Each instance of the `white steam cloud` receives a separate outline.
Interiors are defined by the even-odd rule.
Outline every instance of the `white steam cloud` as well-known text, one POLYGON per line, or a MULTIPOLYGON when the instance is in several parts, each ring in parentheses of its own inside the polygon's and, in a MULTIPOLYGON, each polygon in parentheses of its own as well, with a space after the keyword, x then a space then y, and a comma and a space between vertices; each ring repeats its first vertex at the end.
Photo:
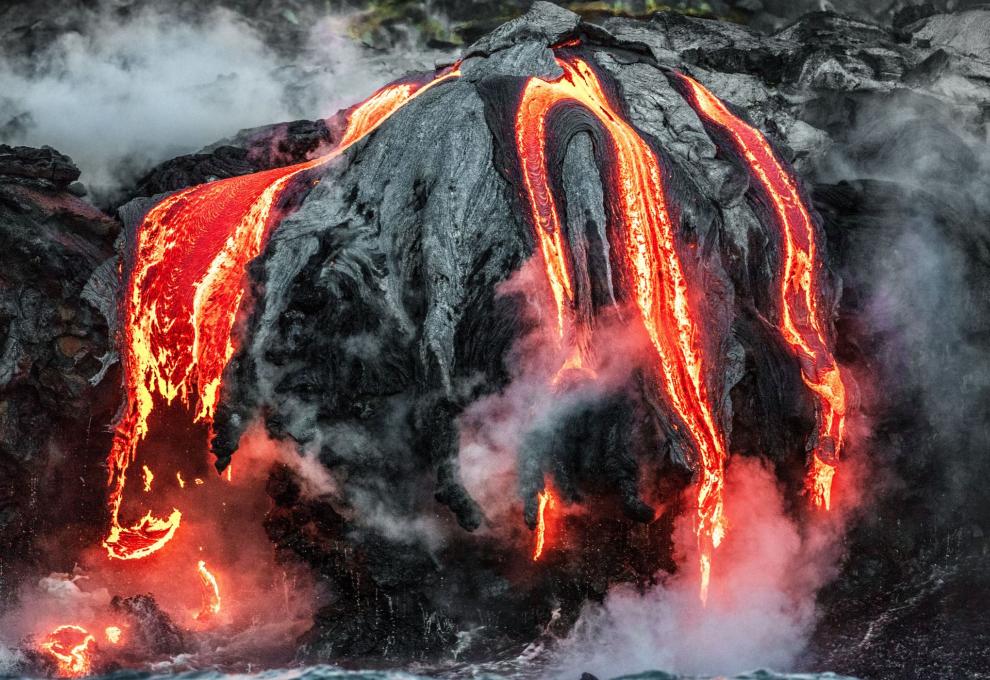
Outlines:
POLYGON ((293 119, 327 117, 369 95, 377 87, 409 70, 432 67, 435 55, 415 55, 401 60, 367 50, 346 36, 346 20, 336 16, 310 17, 309 37, 292 60, 278 54, 244 18, 228 10, 213 9, 195 22, 149 7, 121 21, 105 4, 103 10, 81 20, 82 31, 64 33, 29 59, 14 54, 0 58, 0 142, 35 146, 50 145, 71 156, 83 172, 82 181, 97 193, 105 193, 169 157, 192 152, 244 128, 293 119))
POLYGON ((726 508, 731 530, 713 557, 712 587, 706 606, 700 602, 695 538, 689 514, 679 518, 675 534, 679 571, 644 593, 627 586, 614 587, 602 604, 587 604, 576 626, 558 650, 561 677, 575 677, 584 671, 606 677, 655 669, 687 674, 734 674, 760 667, 785 670, 794 667, 816 620, 815 594, 834 574, 836 540, 841 522, 838 517, 802 526, 785 512, 784 500, 772 470, 764 462, 749 458, 734 458, 727 471, 726 508))

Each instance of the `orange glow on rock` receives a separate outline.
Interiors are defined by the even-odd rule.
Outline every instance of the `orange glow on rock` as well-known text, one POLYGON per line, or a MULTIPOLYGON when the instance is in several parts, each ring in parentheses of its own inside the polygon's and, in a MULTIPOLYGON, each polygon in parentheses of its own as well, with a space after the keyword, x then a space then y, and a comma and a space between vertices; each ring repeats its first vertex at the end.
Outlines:
POLYGON ((624 236, 623 253, 628 286, 657 357, 655 368, 663 392, 684 428, 698 456, 697 518, 696 526, 701 563, 701 597, 707 596, 711 556, 726 532, 722 495, 726 446, 717 427, 706 386, 703 353, 698 341, 701 331, 692 307, 684 271, 676 248, 675 227, 668 210, 661 169, 656 154, 609 100, 593 69, 579 57, 556 58, 564 76, 552 82, 533 77, 526 82, 516 117, 516 141, 525 189, 547 277, 556 307, 558 336, 563 339, 570 322, 573 294, 568 256, 560 216, 549 179, 546 154, 548 116, 555 107, 569 101, 585 108, 599 121, 608 139, 612 170, 608 181, 616 191, 616 207, 624 236))
POLYGON ((144 465, 142 468, 144 487, 144 492, 150 492, 152 487, 152 483, 154 478, 154 475, 148 466, 144 465))
POLYGON ((54 629, 39 647, 55 660, 58 676, 63 677, 81 677, 89 674, 92 666, 92 656, 95 639, 85 628, 75 625, 63 625, 54 629))
POLYGON ((128 467, 136 459, 138 445, 148 434, 148 420, 157 403, 178 401, 195 410, 195 420, 211 426, 224 369, 236 350, 232 329, 244 294, 244 273, 247 263, 259 255, 278 219, 280 199, 298 175, 328 164, 356 142, 371 133, 403 105, 436 84, 460 75, 455 66, 429 81, 387 85, 351 111, 340 143, 326 155, 298 164, 190 187, 167 197, 149 211, 136 233, 131 265, 124 289, 123 349, 127 405, 116 430, 108 461, 111 528, 103 544, 111 558, 132 559, 146 556, 161 548, 176 532, 181 514, 176 508, 167 520, 149 515, 128 529, 121 524, 121 512, 128 467))
POLYGON ((817 253, 817 230, 808 208, 801 196, 796 181, 786 169, 763 134, 734 115, 725 104, 698 82, 684 74, 676 74, 689 91, 689 102, 703 120, 716 127, 728 137, 738 153, 742 156, 771 206, 783 243, 783 264, 779 285, 779 330, 799 362, 803 381, 816 396, 818 403, 818 426, 806 483, 806 487, 814 505, 827 510, 831 508, 831 487, 843 441, 846 412, 846 391, 839 368, 831 350, 825 329, 827 320, 819 306, 821 261, 817 253))

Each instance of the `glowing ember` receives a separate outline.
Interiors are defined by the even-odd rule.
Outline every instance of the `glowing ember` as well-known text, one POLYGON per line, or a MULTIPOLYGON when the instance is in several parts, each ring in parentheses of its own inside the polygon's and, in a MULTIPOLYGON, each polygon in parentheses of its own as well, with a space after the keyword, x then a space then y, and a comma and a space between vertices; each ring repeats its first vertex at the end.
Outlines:
POLYGON ((176 478, 180 488, 184 489, 185 487, 185 481, 182 476, 180 471, 176 473, 176 478))
POLYGON ((91 670, 94 638, 86 629, 76 625, 63 625, 53 630, 45 641, 39 647, 51 656, 56 662, 57 672, 60 677, 79 677, 89 674, 91 670))
POLYGON ((555 500, 550 490, 546 489, 538 494, 539 501, 536 532, 536 542, 533 555, 533 561, 537 561, 542 555, 544 550, 546 534, 546 510, 555 508, 555 500))
POLYGON ((144 488, 144 492, 151 492, 152 484, 154 477, 153 473, 147 465, 144 465, 142 469, 143 474, 144 488))
POLYGON ((763 134, 731 113, 727 106, 699 83, 685 74, 676 74, 689 92, 689 101, 707 125, 713 126, 730 139, 737 152, 744 158, 763 195, 772 208, 783 241, 783 268, 780 279, 778 329, 798 359, 804 382, 818 398, 818 428, 806 486, 815 505, 831 509, 831 487, 843 440, 846 409, 845 387, 827 338, 825 317, 819 307, 821 262, 817 254, 817 229, 794 178, 786 169, 763 134))
POLYGON ((702 350, 698 343, 701 332, 692 309, 687 283, 675 244, 675 228, 667 207, 661 168, 654 152, 609 100, 592 68, 578 57, 556 58, 564 76, 552 82, 531 77, 524 89, 516 118, 516 139, 524 183, 548 280, 557 307, 559 336, 563 338, 574 300, 560 218, 549 179, 545 150, 547 119, 553 108, 568 101, 584 107, 597 118, 608 137, 612 173, 608 183, 614 192, 615 211, 623 227, 627 282, 657 357, 656 369, 664 394, 683 425, 697 453, 699 465, 697 532, 701 563, 701 597, 707 597, 712 552, 725 534, 722 494, 726 446, 715 422, 706 387, 702 350))
POLYGON ((202 584, 203 594, 203 605, 200 611, 196 616, 197 619, 206 619, 219 613, 221 609, 221 601, 218 583, 216 577, 207 569, 205 561, 199 560, 197 567, 197 571, 202 584))
POLYGON ((115 645, 119 643, 121 639, 122 635, 122 631, 119 627, 115 626, 109 626, 105 628, 105 636, 108 642, 115 645))
POLYGON ((136 458, 138 444, 148 435, 148 419, 157 403, 177 400, 195 410, 195 420, 211 425, 224 369, 236 349, 231 333, 244 293, 243 280, 245 266, 260 253, 278 217, 279 201, 296 176, 326 164, 379 126, 403 105, 437 83, 460 75, 454 67, 430 81, 388 85, 350 112, 340 144, 331 153, 304 163, 191 187, 165 198, 148 213, 136 234, 124 301, 124 358, 127 407, 117 427, 108 460, 111 527, 104 544, 110 557, 124 559, 144 557, 161 548, 175 534, 181 514, 176 508, 166 520, 148 515, 131 528, 122 527, 120 515, 128 467, 136 458))

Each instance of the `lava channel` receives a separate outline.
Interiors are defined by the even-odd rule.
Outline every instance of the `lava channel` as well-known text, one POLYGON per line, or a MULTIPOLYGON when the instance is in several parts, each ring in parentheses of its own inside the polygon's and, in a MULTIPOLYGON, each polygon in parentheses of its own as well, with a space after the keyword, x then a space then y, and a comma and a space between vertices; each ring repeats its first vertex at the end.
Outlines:
POLYGON ((624 241, 625 277, 656 355, 656 370, 663 393, 687 432, 699 458, 696 529, 700 558, 700 592, 703 600, 707 598, 713 552, 725 535, 723 491, 726 444, 716 424, 706 386, 703 351, 698 342, 702 330, 691 304, 688 285, 676 247, 675 226, 668 210, 660 165, 655 153, 610 101, 592 67, 578 56, 556 57, 564 75, 551 81, 531 77, 524 87, 515 120, 515 136, 525 192, 551 292, 556 305, 558 336, 563 339, 571 322, 574 300, 568 249, 550 179, 546 155, 548 117, 555 108, 568 102, 583 107, 597 119, 606 134, 610 167, 606 183, 614 213, 618 216, 624 241))
POLYGON ((798 359, 803 381, 816 396, 818 403, 817 434, 810 460, 806 486, 814 504, 827 510, 831 509, 831 489, 842 446, 846 413, 846 390, 826 333, 826 320, 820 307, 822 262, 818 255, 818 230, 808 207, 801 197, 796 180, 787 170, 764 135, 757 129, 733 114, 725 104, 697 81, 678 72, 675 76, 688 95, 687 100, 706 126, 714 129, 716 141, 727 140, 746 164, 764 199, 772 209, 774 221, 782 236, 783 250, 779 289, 779 309, 778 330, 798 359))
POLYGON ((130 528, 121 524, 121 510, 129 465, 136 459, 138 445, 148 433, 148 421, 158 399, 170 404, 177 399, 195 410, 195 420, 211 426, 223 371, 236 349, 232 329, 243 297, 245 265, 259 255, 279 216, 278 204, 294 178, 304 172, 324 166, 383 123, 402 106, 435 85, 460 75, 457 66, 444 70, 431 80, 398 82, 382 88, 348 114, 346 128, 338 145, 326 155, 298 164, 194 186, 167 197, 150 210, 136 232, 123 301, 123 362, 125 367, 126 409, 117 425, 108 459, 110 530, 102 544, 112 559, 140 559, 157 552, 173 537, 181 521, 181 512, 175 508, 167 518, 154 517, 150 512, 130 528))

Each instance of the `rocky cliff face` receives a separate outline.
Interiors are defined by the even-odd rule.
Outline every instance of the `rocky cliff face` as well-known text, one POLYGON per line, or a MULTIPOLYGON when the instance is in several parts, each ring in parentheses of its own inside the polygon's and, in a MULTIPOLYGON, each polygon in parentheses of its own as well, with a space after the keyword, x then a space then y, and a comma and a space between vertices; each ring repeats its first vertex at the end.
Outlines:
MULTIPOLYGON (((768 456, 795 495, 815 414, 792 360, 772 339, 765 322, 774 246, 744 169, 721 152, 669 78, 672 68, 691 74, 763 129, 803 179, 827 235, 828 304, 835 303, 837 356, 859 383, 860 474, 867 499, 850 535, 842 568, 819 602, 825 612, 804 665, 875 677, 904 677, 904 667, 964 674, 985 667, 986 632, 975 624, 982 594, 989 509, 978 481, 988 473, 982 419, 987 403, 988 266, 986 177, 990 58, 983 32, 990 19, 984 10, 903 18, 896 30, 833 14, 809 14, 781 32, 766 36, 736 25, 660 13, 645 21, 610 19, 593 24, 553 5, 541 3, 465 50, 460 77, 411 102, 298 195, 261 256, 249 268, 251 303, 243 308, 240 349, 226 371, 213 449, 222 463, 234 458, 246 429, 260 420, 269 436, 295 444, 339 482, 315 495, 288 466, 274 469, 267 488, 275 503, 265 527, 278 548, 311 564, 334 596, 303 643, 301 655, 313 659, 439 658, 450 652, 481 659, 571 626, 585 600, 600 600, 614 583, 648 584, 660 569, 672 569, 670 527, 696 462, 669 430, 636 369, 605 391, 580 391, 540 407, 509 440, 518 443, 518 530, 505 528, 473 480, 465 450, 483 421, 517 407, 496 398, 524 385, 528 338, 541 321, 524 270, 536 247, 516 172, 511 117, 524 78, 561 76, 550 47, 575 39, 608 80, 628 117, 666 162, 694 275, 711 320, 708 350, 717 368, 710 382, 734 454, 768 456), (525 551, 544 477, 587 512, 568 518, 568 544, 534 566, 525 551)), ((64 470, 42 418, 77 440, 90 416, 105 429, 113 409, 112 371, 100 382, 108 330, 82 292, 106 279, 114 224, 63 191, 72 173, 54 153, 10 151, 15 160, 3 186, 11 243, 4 257, 9 329, 4 352, 4 464, 11 471, 5 541, 51 511, 25 502, 27 484, 58 488, 42 471, 64 470), (89 379, 103 386, 97 408, 89 379)), ((609 328, 608 209, 599 136, 586 119, 562 118, 551 147, 583 304, 609 328)), ((333 121, 260 130, 157 168, 132 194, 145 196, 301 159, 335 138, 333 121)), ((144 199, 120 211, 132 227, 149 204, 144 199)), ((110 284, 92 299, 109 312, 110 284)), ((99 455, 79 455, 95 468, 99 455)))
MULTIPOLYGON (((3 334, 0 361, 0 547, 4 557, 0 574, 0 597, 7 598, 15 586, 22 558, 38 559, 40 538, 47 536, 81 549, 93 535, 88 518, 100 515, 101 460, 119 395, 112 386, 115 354, 104 316, 88 301, 98 288, 115 280, 117 271, 100 266, 110 258, 119 223, 79 198, 73 183, 80 175, 70 159, 49 148, 40 149, 0 146, 0 247, 4 253, 0 279, 0 328, 3 334)), ((62 569, 72 568, 71 551, 67 551, 62 569)))

